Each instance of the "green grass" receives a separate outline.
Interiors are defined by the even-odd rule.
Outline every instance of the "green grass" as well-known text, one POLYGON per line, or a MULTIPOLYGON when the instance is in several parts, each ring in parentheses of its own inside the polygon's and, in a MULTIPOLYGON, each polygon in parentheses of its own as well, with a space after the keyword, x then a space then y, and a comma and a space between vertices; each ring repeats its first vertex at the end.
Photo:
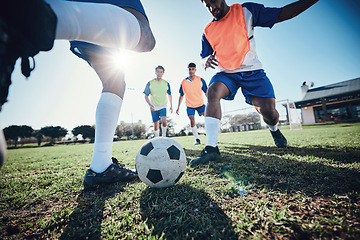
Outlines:
MULTIPOLYGON (((282 149, 275 148, 268 130, 220 134, 219 139, 219 146, 223 159, 195 169, 187 167, 185 174, 176 186, 165 189, 153 189, 138 181, 126 184, 119 183, 107 186, 95 191, 83 191, 82 181, 86 170, 89 166, 92 154, 93 144, 82 144, 48 147, 35 147, 12 149, 8 151, 8 158, 0 173, 0 239, 360 239, 360 124, 328 124, 309 126, 304 126, 302 130, 291 131, 287 128, 281 128, 289 143, 289 147, 282 149), (239 191, 241 187, 246 193, 239 191)), ((114 142, 113 155, 119 159, 128 167, 134 168, 134 159, 139 148, 145 141, 114 142)), ((188 160, 199 155, 204 145, 193 146, 193 137, 174 138, 184 147, 188 160)), ((201 140, 205 144, 205 136, 201 135, 201 140)))

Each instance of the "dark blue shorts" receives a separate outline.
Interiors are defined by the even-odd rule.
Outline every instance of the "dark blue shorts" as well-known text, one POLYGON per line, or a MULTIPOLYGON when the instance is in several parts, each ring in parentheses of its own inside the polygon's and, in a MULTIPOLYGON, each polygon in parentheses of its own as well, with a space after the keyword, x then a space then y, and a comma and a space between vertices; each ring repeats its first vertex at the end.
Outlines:
POLYGON ((236 94, 238 89, 240 88, 245 98, 246 103, 251 104, 250 96, 265 97, 271 97, 275 98, 275 95, 273 87, 269 79, 263 69, 258 70, 244 72, 232 73, 219 72, 213 76, 209 84, 210 86, 214 82, 221 82, 225 84, 231 93, 224 100, 233 100, 236 94))
MULTIPOLYGON (((70 50, 77 56, 83 59, 89 63, 91 56, 98 55, 114 54, 114 51, 119 51, 116 49, 108 48, 100 46, 90 43, 79 41, 70 41, 70 50)), ((74 1, 81 2, 98 3, 102 4, 106 3, 118 6, 123 8, 125 7, 132 8, 140 12, 147 18, 147 16, 140 0, 71 0, 74 1)))
POLYGON ((202 105, 202 106, 195 108, 187 107, 187 114, 188 116, 195 115, 195 111, 197 111, 200 117, 203 112, 204 114, 205 109, 205 105, 202 105))
POLYGON ((161 118, 161 117, 165 116, 166 118, 166 108, 162 108, 162 109, 155 111, 151 111, 152 118, 153 122, 158 122, 161 118))

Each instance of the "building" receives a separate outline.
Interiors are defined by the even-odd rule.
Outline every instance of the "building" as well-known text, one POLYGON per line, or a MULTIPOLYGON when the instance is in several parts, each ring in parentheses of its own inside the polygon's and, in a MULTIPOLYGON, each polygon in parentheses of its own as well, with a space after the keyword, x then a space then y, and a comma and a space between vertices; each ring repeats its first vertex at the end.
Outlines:
POLYGON ((314 88, 311 82, 308 86, 305 81, 301 87, 303 100, 295 102, 296 108, 301 108, 302 120, 303 124, 307 124, 331 121, 360 121, 360 78, 353 79, 320 87, 314 88))

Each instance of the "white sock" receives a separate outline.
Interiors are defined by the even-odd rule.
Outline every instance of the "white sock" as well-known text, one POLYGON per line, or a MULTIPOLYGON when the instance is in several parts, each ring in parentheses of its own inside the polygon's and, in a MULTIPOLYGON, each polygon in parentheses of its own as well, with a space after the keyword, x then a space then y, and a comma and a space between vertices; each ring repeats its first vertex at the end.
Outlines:
POLYGON ((162 130, 162 137, 166 137, 166 135, 167 127, 161 126, 162 130))
POLYGON ((139 23, 135 16, 122 8, 109 4, 105 4, 82 2, 65 1, 55 0, 44 0, 50 5, 57 17, 56 39, 73 40, 85 41, 106 47, 132 49, 137 46, 140 39, 140 32, 141 32, 139 23))
POLYGON ((122 103, 122 99, 118 95, 111 93, 107 92, 103 92, 98 103, 96 111, 96 116, 95 139, 94 148, 92 160, 90 167, 90 169, 97 173, 100 173, 106 170, 112 163, 112 153, 113 137, 116 129, 122 103))
POLYGON ((210 117, 205 117, 205 121, 206 137, 206 145, 209 146, 216 147, 218 143, 218 136, 220 120, 216 118, 210 117))
POLYGON ((278 123, 274 125, 271 125, 267 124, 267 126, 268 126, 270 131, 274 132, 278 130, 278 125, 280 123, 278 123))
POLYGON ((195 125, 192 129, 191 127, 192 131, 193 135, 194 135, 195 139, 198 139, 198 131, 196 126, 195 125))
POLYGON ((160 130, 158 129, 159 130, 154 130, 154 133, 155 137, 159 137, 159 134, 160 130))

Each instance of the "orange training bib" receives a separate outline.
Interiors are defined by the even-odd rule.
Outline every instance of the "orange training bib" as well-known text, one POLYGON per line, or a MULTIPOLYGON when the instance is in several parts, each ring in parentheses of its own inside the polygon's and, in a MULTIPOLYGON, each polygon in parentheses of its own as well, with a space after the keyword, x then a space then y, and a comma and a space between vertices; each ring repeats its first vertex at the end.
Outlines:
POLYGON ((215 52, 216 50, 216 57, 220 66, 228 70, 233 70, 241 66, 247 53, 249 52, 250 48, 249 37, 248 39, 244 14, 241 4, 232 4, 229 11, 223 18, 218 21, 209 23, 206 27, 204 31, 205 36, 212 47, 215 52))

